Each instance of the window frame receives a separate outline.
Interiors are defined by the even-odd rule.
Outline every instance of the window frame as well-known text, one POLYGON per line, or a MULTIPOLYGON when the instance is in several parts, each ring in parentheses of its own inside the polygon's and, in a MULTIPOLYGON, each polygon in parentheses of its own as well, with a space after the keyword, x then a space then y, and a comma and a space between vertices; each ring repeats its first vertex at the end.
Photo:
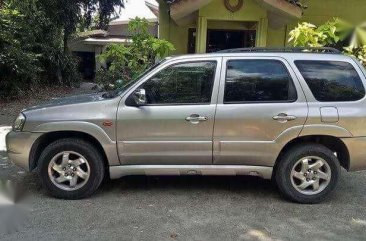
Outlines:
POLYGON ((366 97, 366 87, 364 81, 364 76, 362 71, 359 66, 352 61, 348 61, 347 59, 342 60, 338 59, 315 59, 317 60, 311 59, 307 59, 303 58, 305 59, 296 59, 292 62, 307 89, 307 95, 309 95, 310 94, 313 100, 313 101, 321 103, 352 103, 359 102, 365 99, 366 97), (313 92, 302 73, 296 63, 298 62, 333 62, 346 63, 353 67, 354 70, 358 75, 360 79, 362 85, 364 89, 364 93, 363 97, 357 100, 338 100, 332 101, 328 100, 326 101, 318 100, 315 96, 313 92))
POLYGON ((235 58, 228 58, 226 59, 224 64, 223 65, 222 84, 223 84, 221 100, 223 104, 227 105, 246 104, 262 104, 283 103, 293 103, 298 101, 299 97, 298 88, 295 82, 294 76, 290 71, 291 66, 285 63, 283 58, 275 57, 239 57, 235 58), (229 101, 231 102, 225 101, 226 82, 227 78, 227 67, 229 62, 234 61, 251 61, 249 60, 271 61, 276 61, 280 63, 285 69, 287 73, 294 88, 295 93, 295 97, 293 100, 279 101, 229 101))
POLYGON ((222 61, 222 57, 202 57, 198 58, 182 58, 172 59, 168 61, 164 64, 158 68, 144 76, 141 80, 134 84, 129 91, 127 91, 122 100, 125 106, 131 106, 127 104, 128 99, 131 98, 135 90, 139 89, 143 85, 157 74, 166 69, 173 66, 181 64, 197 63, 202 62, 211 62, 215 63, 215 70, 213 78, 213 83, 212 85, 210 101, 206 103, 175 103, 153 104, 147 104, 142 106, 147 107, 151 107, 173 106, 206 105, 216 104, 217 101, 218 89, 220 74, 222 61))

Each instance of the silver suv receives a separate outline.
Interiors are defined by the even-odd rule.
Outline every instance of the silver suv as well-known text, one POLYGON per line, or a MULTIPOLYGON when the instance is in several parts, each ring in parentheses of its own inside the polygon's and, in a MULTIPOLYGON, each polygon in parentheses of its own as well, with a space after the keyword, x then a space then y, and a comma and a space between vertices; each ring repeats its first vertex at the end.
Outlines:
POLYGON ((57 99, 46 104, 29 108, 21 112, 6 139, 9 157, 13 162, 29 171, 37 168, 44 187, 56 198, 77 199, 91 195, 100 185, 105 176, 114 179, 129 175, 249 175, 274 180, 285 198, 302 203, 316 203, 322 201, 336 187, 342 166, 349 172, 366 169, 366 100, 365 95, 366 71, 358 61, 331 49, 310 50, 298 49, 271 50, 257 49, 238 49, 213 54, 187 55, 165 59, 151 68, 141 77, 127 84, 117 91, 57 99))

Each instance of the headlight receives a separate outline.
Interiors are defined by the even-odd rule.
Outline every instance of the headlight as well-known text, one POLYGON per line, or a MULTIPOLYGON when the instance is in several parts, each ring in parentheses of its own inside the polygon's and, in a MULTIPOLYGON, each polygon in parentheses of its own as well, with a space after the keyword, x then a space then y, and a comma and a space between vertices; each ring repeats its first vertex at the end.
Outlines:
POLYGON ((25 117, 22 113, 20 113, 14 122, 13 126, 13 130, 16 131, 22 131, 23 127, 25 123, 26 118, 25 117))

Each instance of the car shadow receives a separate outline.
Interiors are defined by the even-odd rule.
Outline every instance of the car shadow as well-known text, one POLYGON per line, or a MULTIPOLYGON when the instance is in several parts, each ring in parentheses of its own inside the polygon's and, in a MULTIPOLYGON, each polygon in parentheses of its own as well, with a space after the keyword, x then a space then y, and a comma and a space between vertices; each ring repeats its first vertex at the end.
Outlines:
POLYGON ((273 182, 258 177, 244 176, 127 176, 122 178, 114 180, 108 180, 104 182, 100 189, 101 193, 114 191, 118 190, 122 192, 129 191, 129 192, 136 191, 155 190, 174 191, 178 192, 182 191, 187 192, 191 191, 200 192, 222 191, 233 192, 241 192, 250 194, 261 193, 271 194, 273 195, 277 194, 277 188, 273 182))

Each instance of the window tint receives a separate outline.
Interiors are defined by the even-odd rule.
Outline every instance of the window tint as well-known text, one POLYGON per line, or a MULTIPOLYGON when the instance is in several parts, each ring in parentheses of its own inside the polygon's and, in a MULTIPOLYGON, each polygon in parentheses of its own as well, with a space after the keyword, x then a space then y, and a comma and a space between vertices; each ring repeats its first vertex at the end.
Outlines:
POLYGON ((140 88, 146 89, 147 104, 189 104, 210 103, 216 67, 216 62, 210 61, 205 62, 194 62, 178 64, 165 68, 143 84, 140 88))
POLYGON ((346 62, 332 61, 294 61, 297 67, 303 76, 317 101, 355 101, 364 97, 365 91, 361 80, 357 72, 351 64, 346 62))
POLYGON ((225 103, 246 102, 284 102, 295 101, 297 97, 295 88, 291 78, 285 66, 280 61, 274 60, 233 60, 227 62, 227 68, 225 88, 224 101, 225 103))

